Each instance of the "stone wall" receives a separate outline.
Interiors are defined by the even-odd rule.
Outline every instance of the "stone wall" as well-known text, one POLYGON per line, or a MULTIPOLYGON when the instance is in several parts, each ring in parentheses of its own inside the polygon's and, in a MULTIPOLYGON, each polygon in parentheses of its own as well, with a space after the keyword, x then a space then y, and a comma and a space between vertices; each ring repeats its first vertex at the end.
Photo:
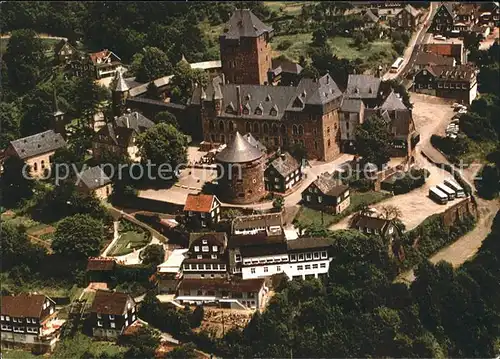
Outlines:
POLYGON ((462 220, 465 216, 469 215, 477 218, 478 214, 477 209, 477 204, 472 196, 465 199, 449 208, 444 212, 440 214, 443 219, 444 225, 448 227, 453 226, 458 220, 462 220))

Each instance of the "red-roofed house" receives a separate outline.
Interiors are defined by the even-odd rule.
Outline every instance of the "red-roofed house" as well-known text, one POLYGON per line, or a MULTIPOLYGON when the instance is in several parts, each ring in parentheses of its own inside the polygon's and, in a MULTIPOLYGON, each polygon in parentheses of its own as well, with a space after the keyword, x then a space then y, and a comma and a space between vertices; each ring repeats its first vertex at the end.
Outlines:
POLYGON ((211 195, 199 193, 197 194, 189 194, 184 207, 184 213, 185 213, 187 222, 193 225, 197 224, 201 227, 207 227, 220 221, 220 211, 221 203, 215 195, 211 195))
POLYGON ((1 315, 0 319, 1 327, 1 342, 2 348, 11 348, 21 346, 33 349, 38 352, 42 353, 53 349, 59 337, 60 328, 65 321, 57 319, 57 312, 55 309, 55 302, 51 299, 44 295, 24 293, 17 296, 1 296, 1 315))
POLYGON ((76 76, 82 76, 87 73, 90 74, 97 79, 115 76, 117 71, 119 71, 122 65, 121 60, 117 55, 108 49, 103 50, 98 52, 86 54, 84 53, 79 53, 75 55, 73 60, 70 63, 70 67, 76 76))

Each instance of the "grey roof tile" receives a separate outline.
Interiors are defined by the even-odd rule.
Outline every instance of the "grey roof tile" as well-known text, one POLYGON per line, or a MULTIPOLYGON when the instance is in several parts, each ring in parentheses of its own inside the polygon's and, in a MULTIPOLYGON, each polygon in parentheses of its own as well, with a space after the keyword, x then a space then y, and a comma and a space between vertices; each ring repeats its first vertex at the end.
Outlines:
POLYGON ((230 143, 219 153, 215 157, 217 161, 227 163, 241 163, 250 162, 258 159, 262 157, 261 151, 257 148, 253 146, 237 131, 236 134, 232 142, 230 143))
POLYGON ((265 24, 259 19, 248 9, 237 9, 232 15, 225 27, 225 32, 220 36, 229 39, 238 39, 242 37, 257 37, 261 35, 266 32, 272 32, 273 28, 265 24))
POLYGON ((98 165, 94 167, 88 168, 80 174, 80 179, 83 184, 89 189, 93 190, 94 189, 99 188, 111 182, 111 180, 98 165))
POLYGON ((407 110, 407 108, 404 104, 402 100, 395 92, 391 91, 391 92, 379 109, 384 110, 392 111, 397 110, 407 110))
POLYGON ((119 117, 114 120, 114 125, 118 127, 123 127, 130 128, 134 129, 138 134, 154 126, 154 122, 153 122, 140 113, 136 111, 135 112, 127 113, 119 117))
POLYGON ((358 99, 350 99, 344 98, 341 107, 341 111, 343 112, 360 113, 362 108, 364 107, 362 100, 358 99))
POLYGON ((298 162, 290 153, 286 152, 271 162, 270 166, 272 166, 282 177, 286 177, 292 173, 300 167, 298 162))
POLYGON ((382 79, 369 75, 350 74, 348 77, 348 82, 345 94, 348 98, 372 99, 377 97, 382 79))
POLYGON ((29 158, 53 151, 54 151, 67 145, 61 134, 57 133, 52 130, 50 130, 16 140, 10 142, 12 146, 19 158, 24 159, 29 158))

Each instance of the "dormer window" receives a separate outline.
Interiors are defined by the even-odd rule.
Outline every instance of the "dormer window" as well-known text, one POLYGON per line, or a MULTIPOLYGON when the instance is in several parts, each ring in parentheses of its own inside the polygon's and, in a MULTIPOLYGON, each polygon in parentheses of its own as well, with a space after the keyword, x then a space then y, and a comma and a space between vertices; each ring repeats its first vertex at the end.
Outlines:
POLYGON ((371 93, 373 92, 371 87, 370 89, 369 87, 368 93, 372 94, 371 93))
POLYGON ((277 116, 278 112, 277 106, 275 105, 271 108, 270 113, 270 115, 273 116, 277 116))
POLYGON ((302 98, 305 98, 307 93, 306 92, 305 90, 304 90, 301 95, 302 98))
POLYGON ((262 115, 263 111, 263 109, 262 104, 258 104, 260 105, 256 108, 254 113, 256 114, 254 115, 262 115))
POLYGON ((235 112, 235 108, 232 102, 230 102, 230 103, 226 108, 225 112, 228 113, 232 114, 233 113, 235 112))
POLYGON ((301 98, 299 97, 297 97, 293 103, 293 105, 292 106, 296 108, 302 108, 303 106, 303 102, 301 98))
POLYGON ((251 99, 251 95, 249 94, 248 93, 245 97, 245 100, 248 101, 251 99))
POLYGON ((248 115, 250 112, 250 105, 248 103, 244 106, 243 111, 243 113, 244 115, 248 115))
POLYGON ((356 94, 359 94, 359 89, 356 87, 354 90, 355 95, 356 94))
POLYGON ((271 101, 271 96, 268 94, 265 99, 266 103, 267 102, 271 101))

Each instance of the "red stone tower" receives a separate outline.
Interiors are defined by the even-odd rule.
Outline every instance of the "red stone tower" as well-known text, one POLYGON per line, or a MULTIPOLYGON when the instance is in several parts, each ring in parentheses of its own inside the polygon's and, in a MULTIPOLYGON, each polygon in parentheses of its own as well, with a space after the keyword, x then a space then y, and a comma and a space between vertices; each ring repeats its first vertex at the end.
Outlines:
POLYGON ((225 27, 224 32, 220 37, 220 49, 222 65, 222 70, 225 75, 226 80, 230 83, 241 84, 267 84, 267 73, 271 66, 271 49, 270 40, 273 34, 273 29, 262 22, 248 9, 240 9, 235 11, 225 27))

